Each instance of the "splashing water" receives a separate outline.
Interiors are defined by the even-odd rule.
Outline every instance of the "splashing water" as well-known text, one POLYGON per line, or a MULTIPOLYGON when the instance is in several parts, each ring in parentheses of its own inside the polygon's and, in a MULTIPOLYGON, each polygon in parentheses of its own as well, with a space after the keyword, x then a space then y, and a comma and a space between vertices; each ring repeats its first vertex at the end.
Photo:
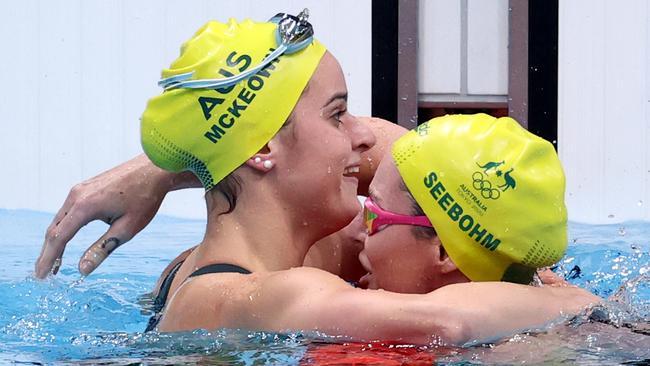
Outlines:
POLYGON ((59 274, 42 282, 29 277, 40 249, 44 231, 53 215, 24 211, 0 210, 0 297, 0 363, 115 364, 141 363, 188 364, 318 364, 359 357, 379 364, 389 362, 413 363, 436 358, 439 364, 588 363, 614 364, 625 362, 642 362, 650 357, 650 223, 640 222, 606 225, 571 224, 568 254, 555 268, 556 273, 604 298, 608 301, 561 326, 535 334, 518 334, 496 344, 454 349, 400 345, 346 344, 329 349, 323 342, 345 342, 344 338, 313 334, 279 334, 228 330, 187 332, 174 334, 142 333, 150 314, 151 297, 146 295, 167 263, 183 250, 201 240, 205 222, 159 217, 130 243, 119 248, 94 274, 82 279, 76 269, 76 262, 85 248, 105 231, 105 224, 96 223, 86 226, 69 245, 59 274))

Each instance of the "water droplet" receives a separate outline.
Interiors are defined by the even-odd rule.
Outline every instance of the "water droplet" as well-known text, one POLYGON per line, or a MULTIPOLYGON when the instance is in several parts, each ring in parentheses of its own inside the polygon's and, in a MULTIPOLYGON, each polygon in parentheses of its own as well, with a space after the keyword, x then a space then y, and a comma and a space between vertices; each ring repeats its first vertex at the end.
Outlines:
POLYGON ((572 263, 575 259, 575 257, 567 257, 564 261, 563 259, 563 263, 566 264, 572 263))
POLYGON ((618 232, 618 233, 620 236, 624 236, 626 235, 626 231, 625 227, 619 227, 618 232))
POLYGON ((615 218, 615 215, 614 214, 610 214, 609 213, 608 218, 615 218))
POLYGON ((327 171, 328 174, 331 174, 332 173, 332 169, 331 166, 328 166, 327 171))
POLYGON ((637 203, 637 206, 641 207, 643 205, 643 201, 641 200, 640 199, 637 203))

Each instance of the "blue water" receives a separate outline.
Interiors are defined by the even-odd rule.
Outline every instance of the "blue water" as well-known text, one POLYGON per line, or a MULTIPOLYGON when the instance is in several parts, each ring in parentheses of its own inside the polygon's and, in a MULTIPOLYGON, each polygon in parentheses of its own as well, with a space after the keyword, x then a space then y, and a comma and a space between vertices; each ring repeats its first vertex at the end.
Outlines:
MULTIPOLYGON (((42 244, 43 234, 53 215, 27 211, 0 210, 0 363, 57 364, 197 364, 242 365, 265 364, 298 364, 322 336, 300 334, 280 335, 261 332, 201 331, 173 335, 143 334, 149 314, 147 309, 151 301, 147 294, 168 262, 183 250, 201 240, 205 222, 164 217, 158 217, 141 233, 129 243, 120 248, 92 275, 82 279, 76 269, 77 261, 84 249, 104 232, 108 226, 95 222, 82 229, 67 247, 63 265, 57 276, 43 281, 33 280, 30 275, 42 244)), ((597 225, 571 224, 568 254, 556 270, 572 282, 610 300, 604 312, 609 324, 589 322, 586 315, 549 331, 535 334, 520 334, 493 345, 442 351, 429 348, 420 352, 439 353, 438 362, 442 364, 499 364, 528 363, 609 364, 650 360, 650 280, 650 222, 629 222, 615 225, 597 225)))

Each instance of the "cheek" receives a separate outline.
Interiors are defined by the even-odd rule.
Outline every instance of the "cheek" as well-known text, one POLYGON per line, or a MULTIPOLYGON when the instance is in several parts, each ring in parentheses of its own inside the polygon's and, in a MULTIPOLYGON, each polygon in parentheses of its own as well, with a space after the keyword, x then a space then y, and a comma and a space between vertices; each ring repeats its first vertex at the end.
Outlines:
POLYGON ((374 273, 380 277, 388 278, 392 277, 396 267, 399 267, 405 256, 404 248, 400 248, 399 237, 399 230, 392 230, 398 228, 394 226, 388 227, 371 236, 366 239, 365 248, 374 273))
POLYGON ((422 280, 424 269, 421 262, 426 262, 426 253, 422 253, 419 247, 409 230, 409 226, 392 226, 381 231, 367 239, 365 249, 372 267, 373 273, 379 287, 385 290, 403 293, 421 293, 418 289, 422 280))
POLYGON ((293 168, 303 173, 307 177, 311 176, 312 178, 322 180, 333 184, 339 181, 342 177, 343 171, 349 162, 351 154, 351 146, 349 142, 341 140, 340 136, 322 135, 320 136, 312 136, 309 143, 301 144, 301 148, 291 151, 287 159, 293 162, 293 168))

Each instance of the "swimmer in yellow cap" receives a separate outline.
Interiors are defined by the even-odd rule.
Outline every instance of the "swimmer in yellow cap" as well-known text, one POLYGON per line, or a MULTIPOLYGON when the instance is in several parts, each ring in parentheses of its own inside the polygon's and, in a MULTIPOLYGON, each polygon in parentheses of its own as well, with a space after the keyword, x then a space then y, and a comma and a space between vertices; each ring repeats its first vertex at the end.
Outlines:
POLYGON ((381 288, 395 292, 426 293, 449 284, 473 281, 504 281, 529 284, 538 268, 552 265, 563 257, 567 243, 567 216, 564 201, 564 174, 558 158, 551 144, 527 131, 511 118, 496 118, 483 114, 439 117, 425 123, 398 139, 393 145, 391 153, 383 159, 371 184, 365 206, 368 235, 360 260, 369 272, 361 281, 367 288, 381 288))
MULTIPOLYGON (((387 339, 413 343, 427 343, 438 340, 454 344, 492 339, 514 331, 539 326, 560 316, 577 312, 597 298, 576 288, 539 288, 503 283, 476 283, 448 285, 422 296, 353 288, 338 277, 321 270, 300 266, 313 243, 345 226, 358 212, 356 175, 363 154, 376 141, 368 128, 347 112, 345 79, 336 60, 316 41, 303 37, 311 27, 303 14, 297 17, 281 15, 266 23, 209 23, 184 45, 181 56, 163 76, 164 94, 151 100, 142 118, 143 147, 154 163, 170 171, 191 170, 207 190, 208 223, 203 241, 165 280, 169 285, 161 316, 152 320, 151 327, 163 331, 224 328, 257 329, 272 331, 312 330, 364 340, 387 339), (250 83, 252 77, 259 77, 261 81, 250 83)), ((108 239, 114 247, 120 243, 108 239)))

